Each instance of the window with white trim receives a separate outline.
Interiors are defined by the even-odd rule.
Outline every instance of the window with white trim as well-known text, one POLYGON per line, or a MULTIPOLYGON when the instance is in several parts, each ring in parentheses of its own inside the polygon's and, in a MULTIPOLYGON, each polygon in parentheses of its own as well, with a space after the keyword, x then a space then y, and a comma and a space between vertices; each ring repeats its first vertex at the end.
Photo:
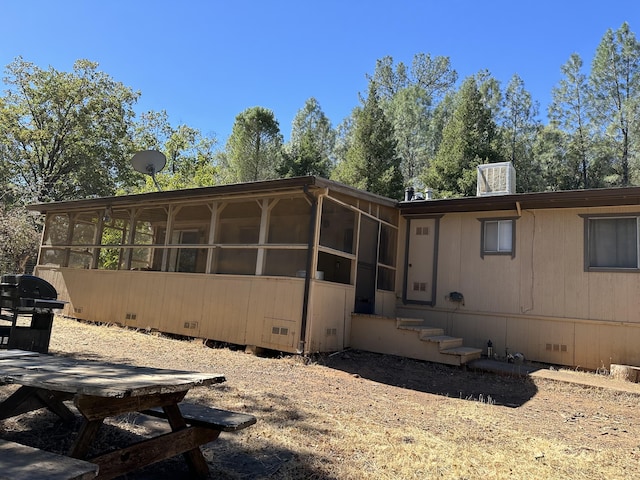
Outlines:
POLYGON ((488 255, 508 255, 513 257, 515 254, 515 219, 511 218, 505 218, 499 219, 494 218, 490 219, 479 219, 481 222, 481 257, 488 255))
POLYGON ((638 240, 639 216, 606 217, 585 217, 585 269, 590 270, 618 270, 639 269, 639 244, 638 240))

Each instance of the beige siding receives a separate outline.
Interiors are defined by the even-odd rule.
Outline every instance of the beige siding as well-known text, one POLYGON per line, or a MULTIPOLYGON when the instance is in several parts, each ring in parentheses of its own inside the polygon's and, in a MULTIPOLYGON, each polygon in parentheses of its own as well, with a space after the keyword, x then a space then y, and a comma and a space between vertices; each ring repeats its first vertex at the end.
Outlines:
POLYGON ((225 282, 217 281, 210 284, 210 289, 204 297, 202 310, 203 318, 203 327, 200 334, 205 338, 222 340, 230 343, 243 344, 245 339, 246 321, 248 309, 248 302, 243 302, 236 304, 225 299, 235 298, 248 299, 251 293, 251 283, 248 278, 234 277, 227 277, 225 282))
MULTIPOLYGON (((63 313, 73 317, 97 322, 114 323, 140 328, 156 329, 164 332, 211 339, 231 343, 254 345, 291 352, 296 351, 300 331, 304 285, 303 279, 227 276, 149 272, 80 270, 76 269, 49 269, 39 266, 37 274, 54 285, 61 299, 71 301, 63 313)), ((319 322, 326 320, 320 314, 319 322)))
MULTIPOLYGON (((516 223, 516 257, 490 255, 480 256, 480 218, 488 218, 487 214, 447 214, 441 220, 438 247, 438 266, 436 306, 451 307, 446 298, 450 291, 458 291, 464 295, 466 308, 474 311, 599 320, 626 321, 640 324, 640 275, 632 273, 584 272, 583 220, 578 209, 531 211, 524 211, 516 223)), ((599 213, 616 210, 590 209, 599 213)))
MULTIPOLYGON (((464 337, 465 345, 486 348, 486 342, 491 339, 498 354, 521 352, 530 359, 594 369, 618 362, 640 363, 640 280, 638 272, 585 272, 584 267, 584 221, 580 214, 640 213, 640 207, 613 207, 582 209, 550 209, 522 212, 516 223, 516 257, 486 255, 483 260, 480 255, 480 218, 517 216, 517 211, 485 213, 453 213, 444 215, 440 221, 436 302, 433 308, 398 304, 398 315, 425 318, 430 325, 446 329, 448 334, 464 337), (451 302, 445 298, 452 290, 464 294, 464 305, 451 302)), ((400 258, 404 258, 404 242, 401 238, 400 258)))
POLYGON ((308 350, 312 352, 333 351, 341 350, 347 346, 351 327, 351 315, 355 299, 355 290, 353 286, 326 282, 314 281, 312 287, 312 301, 310 307, 311 313, 311 323, 308 327, 308 350))
POLYGON ((378 290, 376 292, 376 297, 375 314, 387 317, 391 317, 395 316, 396 298, 395 292, 378 290))
POLYGON ((576 357, 575 361, 576 365, 583 366, 593 369, 609 369, 611 364, 621 364, 640 365, 640 351, 638 347, 640 340, 640 328, 622 325, 613 328, 607 324, 591 324, 576 329, 576 357))
POLYGON ((358 314, 353 317, 352 347, 358 349, 418 359, 428 359, 427 343, 419 341, 417 332, 409 330, 396 328, 396 319, 387 317, 371 315, 358 314))
MULTIPOLYGON (((187 335, 199 337, 202 321, 202 303, 205 292, 206 283, 199 278, 188 275, 180 275, 179 280, 167 279, 161 298, 157 298, 164 308, 162 312, 155 312, 158 316, 160 331, 177 333, 188 332, 187 335)), ((138 300, 130 296, 127 303, 130 309, 137 304, 138 300)))
POLYGON ((247 305, 246 338, 245 344, 256 345, 287 351, 295 351, 300 337, 300 329, 302 314, 302 306, 304 283, 303 279, 271 278, 267 280, 254 277, 252 279, 247 305))
POLYGON ((564 261, 567 263, 564 269, 563 286, 564 299, 566 303, 566 316, 577 318, 589 318, 589 303, 586 298, 589 298, 589 281, 593 274, 586 274, 584 271, 584 228, 583 219, 579 217, 577 211, 569 211, 563 216, 566 223, 564 233, 564 261))
POLYGON ((459 216, 448 216, 440 220, 437 265, 437 272, 435 304, 443 303, 446 293, 460 289, 459 280, 462 258, 461 246, 462 238, 462 218, 459 216))

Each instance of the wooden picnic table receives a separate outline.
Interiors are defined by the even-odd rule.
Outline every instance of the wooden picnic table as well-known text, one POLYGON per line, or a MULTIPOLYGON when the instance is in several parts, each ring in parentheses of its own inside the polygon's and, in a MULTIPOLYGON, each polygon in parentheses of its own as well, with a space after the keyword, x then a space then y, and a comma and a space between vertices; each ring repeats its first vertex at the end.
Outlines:
POLYGON ((0 350, 0 383, 19 384, 20 388, 0 403, 0 420, 41 408, 48 408, 65 420, 72 420, 76 417, 63 402, 71 399, 83 418, 83 424, 68 454, 72 458, 89 460, 99 466, 98 478, 113 478, 142 467, 183 453, 192 472, 199 476, 207 476, 208 468, 199 446, 216 439, 220 432, 196 425, 187 425, 178 406, 191 387, 225 382, 225 377, 221 374, 161 369, 109 363, 15 350, 0 350), (87 454, 100 427, 106 418, 132 412, 139 412, 161 407, 173 431, 88 459, 87 454))

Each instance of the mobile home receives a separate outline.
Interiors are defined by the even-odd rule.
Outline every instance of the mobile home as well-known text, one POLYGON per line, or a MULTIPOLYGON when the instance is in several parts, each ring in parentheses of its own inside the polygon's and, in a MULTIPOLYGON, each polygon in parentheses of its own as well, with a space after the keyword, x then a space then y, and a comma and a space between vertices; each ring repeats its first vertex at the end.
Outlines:
POLYGON ((63 313, 71 317, 298 353, 335 351, 350 347, 459 365, 486 352, 489 341, 498 357, 517 352, 532 360, 591 369, 608 368, 611 363, 640 365, 640 191, 639 187, 520 194, 482 191, 477 197, 432 200, 426 195, 398 201, 374 195, 315 176, 271 181, 33 205, 28 208, 47 215, 36 274, 53 284, 67 304, 63 313))

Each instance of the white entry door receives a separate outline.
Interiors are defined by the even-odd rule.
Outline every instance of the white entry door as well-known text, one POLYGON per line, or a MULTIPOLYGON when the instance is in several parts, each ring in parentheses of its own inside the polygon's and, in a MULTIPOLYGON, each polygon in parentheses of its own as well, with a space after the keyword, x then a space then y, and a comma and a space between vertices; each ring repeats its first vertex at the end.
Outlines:
POLYGON ((422 219, 408 219, 409 239, 405 270, 405 301, 419 303, 433 304, 435 295, 436 253, 438 218, 424 218, 422 219))

